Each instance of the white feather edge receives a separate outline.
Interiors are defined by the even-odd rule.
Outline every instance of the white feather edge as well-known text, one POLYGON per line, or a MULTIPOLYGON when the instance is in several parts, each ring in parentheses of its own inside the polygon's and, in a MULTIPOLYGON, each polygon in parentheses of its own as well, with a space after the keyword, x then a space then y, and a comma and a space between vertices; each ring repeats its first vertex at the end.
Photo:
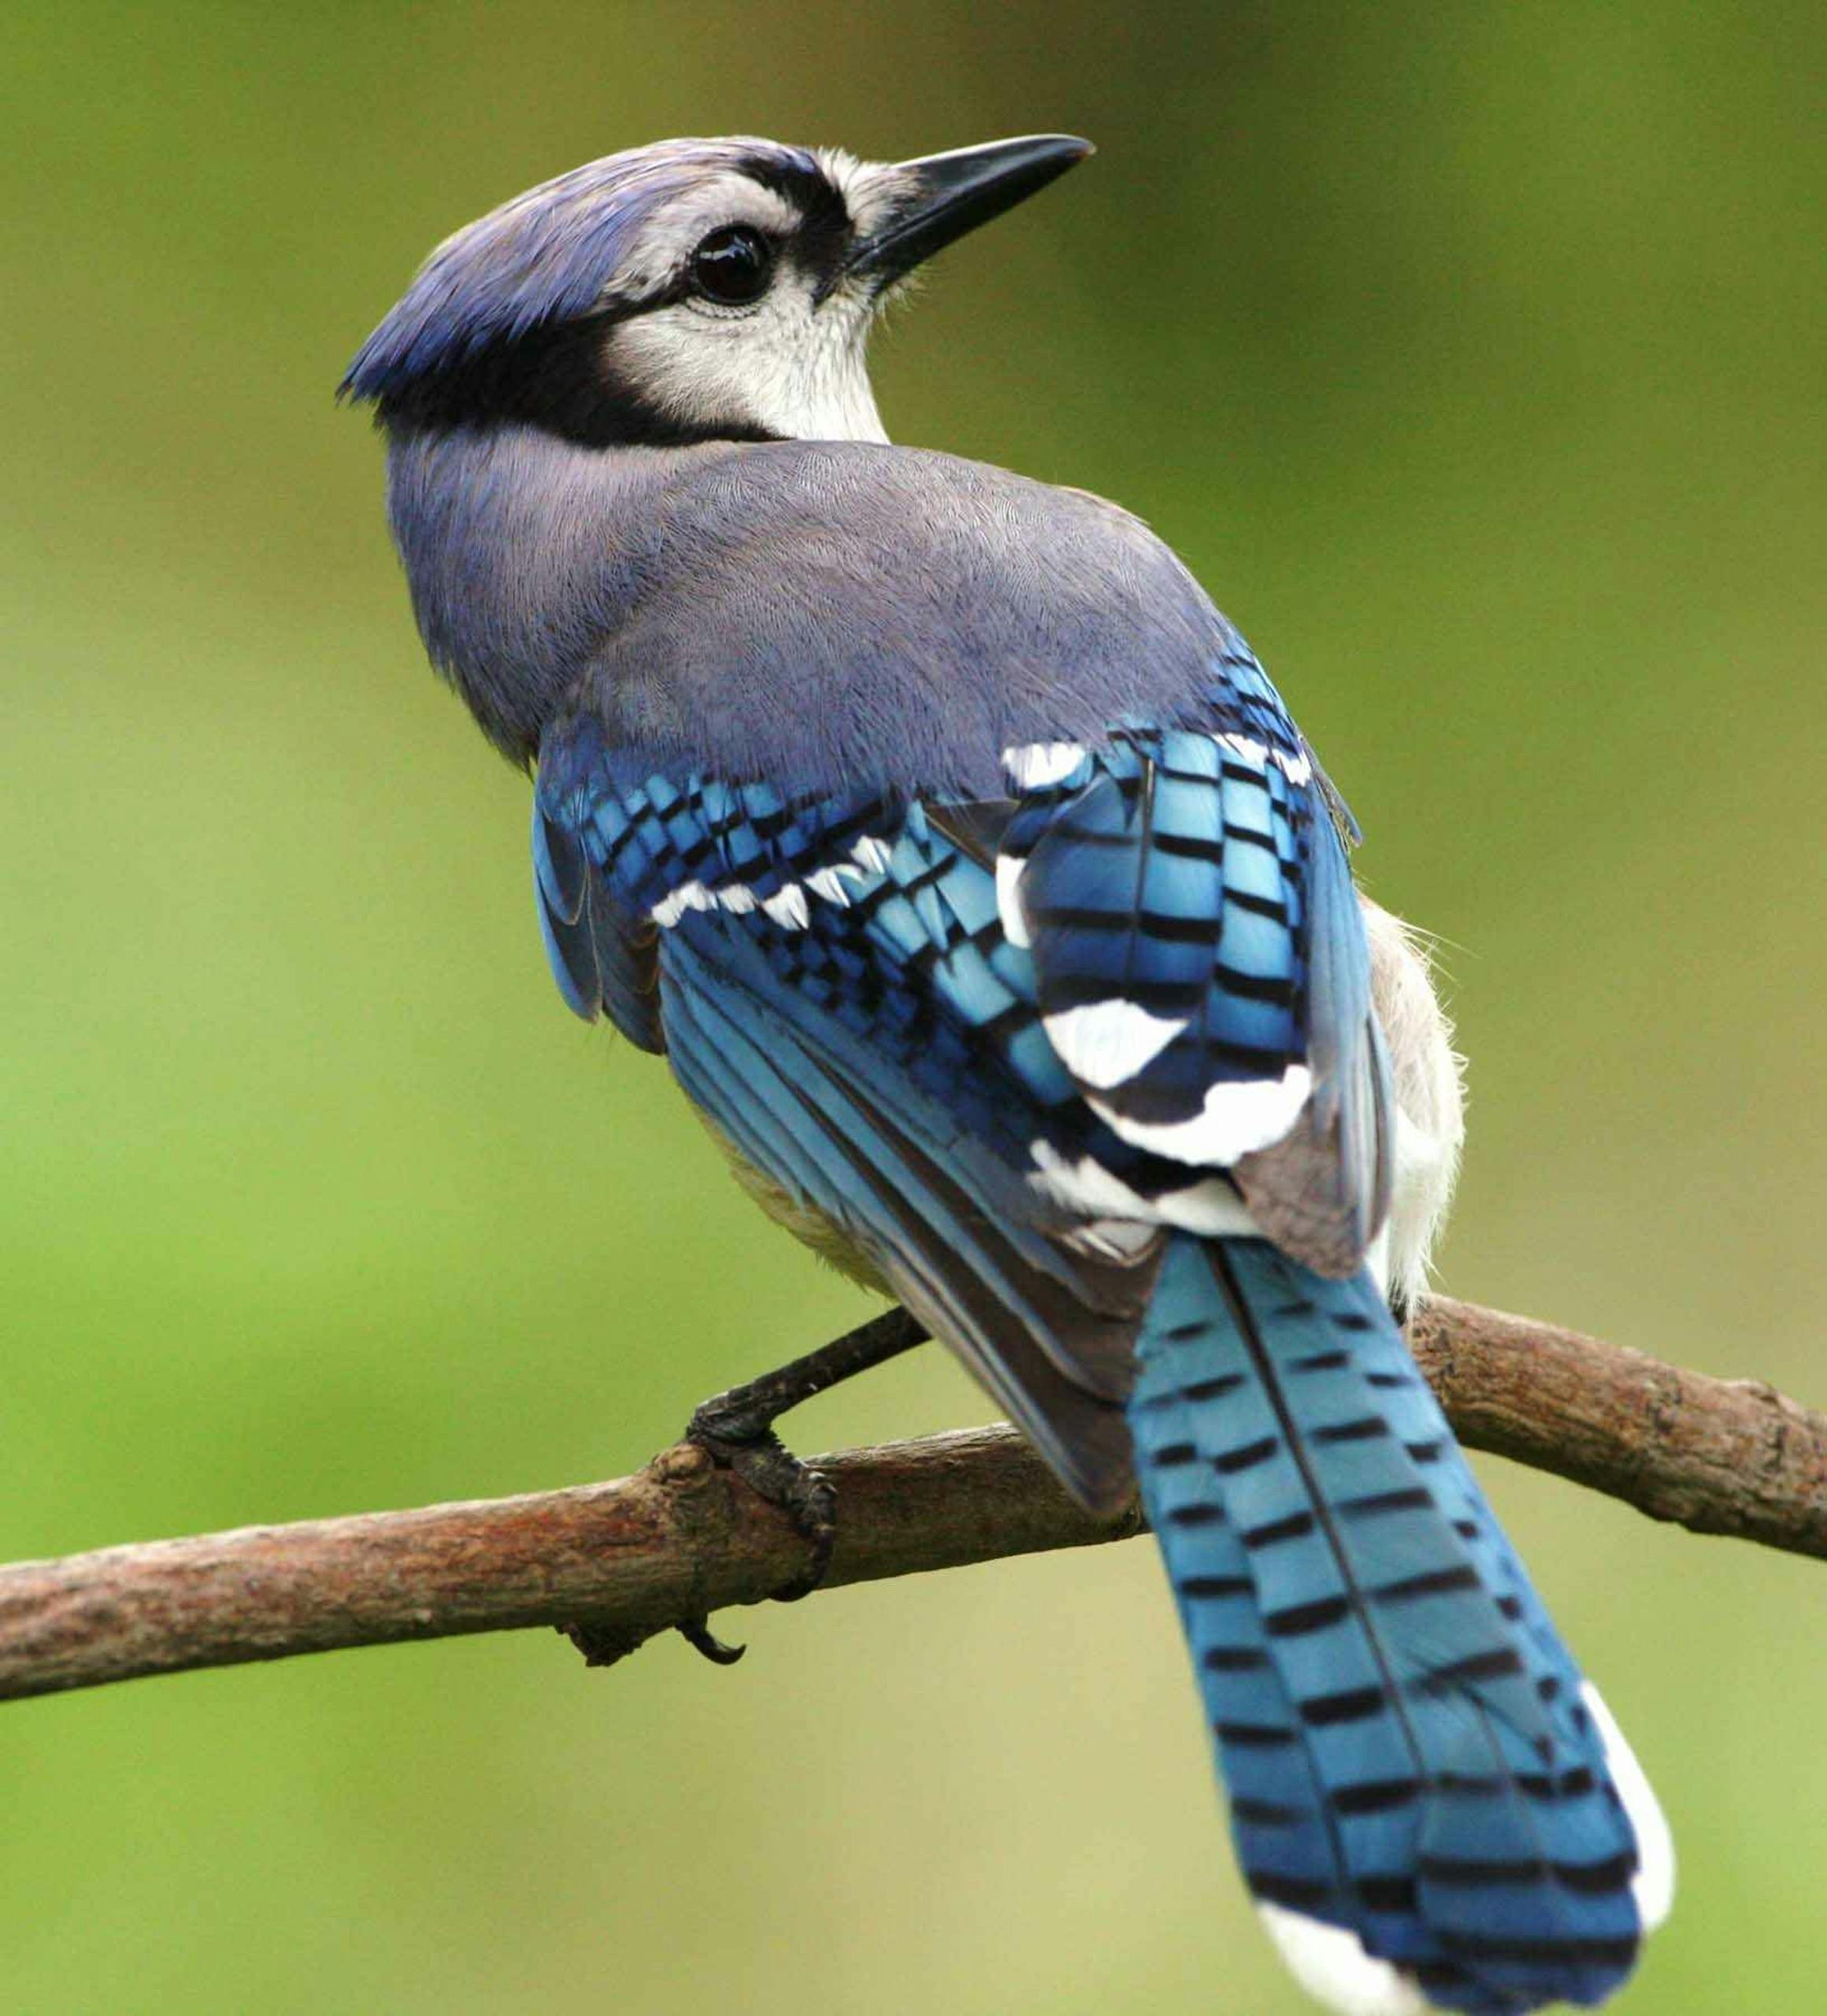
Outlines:
POLYGON ((650 921, 662 928, 671 928, 687 912, 707 910, 717 906, 718 896, 700 881, 695 880, 680 884, 653 906, 649 913, 650 921))
POLYGON ((1010 945, 1021 950, 1028 950, 1032 942, 1021 904, 1018 884, 1025 865, 1025 858, 1002 854, 998 857, 995 865, 995 887, 999 917, 1005 938, 1010 945))
MULTIPOLYGON (((1070 1162, 1043 1138, 1030 1142, 1028 1153, 1035 1166, 1026 1180, 1043 1194, 1067 1209, 1087 1213, 1095 1223, 1138 1222, 1148 1226, 1167 1225, 1207 1236, 1259 1237, 1259 1229, 1239 1196, 1227 1182, 1217 1177, 1202 1177, 1183 1189, 1146 1199, 1090 1155, 1070 1162)), ((1106 1237, 1106 1245, 1121 1243, 1106 1237)))
POLYGON ((1672 1909, 1676 1884, 1677 1863, 1672 1832, 1646 1774, 1607 1704, 1590 1681, 1582 1682, 1582 1699, 1601 1737, 1607 1769, 1636 1836, 1639 1866, 1630 1886, 1644 1933, 1653 1932, 1666 1922, 1672 1909))
POLYGON ((1343 2016, 1424 2016, 1429 2006, 1416 1983, 1392 1962, 1370 1956, 1353 1932, 1273 1903, 1258 1903, 1254 1907, 1290 1973, 1308 1994, 1343 2016))
POLYGON ((1223 1082, 1209 1087, 1200 1110, 1183 1121, 1143 1123, 1112 1110, 1106 1102, 1088 1093, 1088 1102, 1123 1140, 1149 1151, 1199 1166, 1228 1166, 1243 1155, 1265 1149, 1281 1140, 1295 1125, 1313 1091, 1311 1073, 1305 1063, 1290 1063, 1280 1078, 1223 1082))
MULTIPOLYGON (((1354 1933, 1273 1904, 1259 1903, 1255 1907, 1283 1960, 1303 1990, 1342 2016, 1419 2016, 1429 2007, 1416 1984, 1392 1963, 1369 1956, 1354 1933)), ((1664 1924, 1672 1907, 1676 1879, 1676 1860, 1672 1833, 1644 1772, 1603 1698, 1590 1681, 1582 1682, 1582 1698, 1602 1740, 1606 1767, 1636 1833, 1640 1866, 1632 1882, 1632 1895, 1645 1935, 1664 1924)))
POLYGON ((803 885, 788 882, 775 895, 763 900, 762 908, 772 920, 789 929, 806 929, 810 925, 810 911, 803 885))
POLYGON ((840 869, 824 868, 810 873, 806 878, 806 886, 822 899, 841 908, 849 908, 850 895, 840 869))
MULTIPOLYGON (((1088 752, 1082 745, 1067 741, 1010 746, 1002 751, 1003 767, 1013 786, 1018 792, 1043 789, 1065 780, 1084 762, 1088 752)), ((1259 769, 1273 763, 1295 785, 1306 785, 1312 776, 1311 764, 1303 751, 1290 755, 1257 738, 1237 732, 1219 732, 1208 737, 1214 743, 1259 769)))
POLYGON ((1370 1271, 1380 1293, 1386 1301, 1388 1298, 1392 1266, 1392 1237, 1389 1221, 1386 1219, 1373 1239, 1365 1253, 1365 1263, 1370 1271))
POLYGON ((850 860, 809 873, 802 883, 787 882, 773 895, 761 900, 748 886, 736 881, 712 888, 696 878, 680 885, 650 908, 650 921, 663 928, 672 928, 685 914, 721 909, 732 914, 748 914, 758 907, 775 923, 791 931, 809 928, 811 918, 806 891, 839 908, 849 907, 850 899, 844 877, 858 883, 886 873, 893 849, 890 841, 865 835, 853 843, 850 860))
POLYGON ((1303 753, 1292 757, 1255 738, 1233 732, 1216 733, 1211 739, 1221 747, 1227 748, 1246 762, 1259 768, 1273 762, 1292 784, 1305 786, 1312 778, 1311 763, 1303 753))
POLYGON ((1160 1017, 1124 999, 1108 999, 1058 1012, 1043 1017, 1043 1028, 1057 1054, 1080 1084, 1099 1090, 1110 1090, 1135 1079, 1188 1025, 1184 1018, 1160 1017))
POLYGON ((1069 778, 1086 760, 1087 752, 1082 745, 1068 741, 1007 747, 1002 752, 1002 764, 1011 785, 1018 793, 1043 789, 1069 778))

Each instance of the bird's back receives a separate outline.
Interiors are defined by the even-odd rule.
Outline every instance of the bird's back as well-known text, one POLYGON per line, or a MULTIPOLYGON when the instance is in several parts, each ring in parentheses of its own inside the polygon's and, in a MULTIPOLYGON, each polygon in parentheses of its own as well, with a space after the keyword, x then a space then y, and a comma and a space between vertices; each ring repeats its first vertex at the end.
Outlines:
POLYGON ((1002 751, 1032 742, 1093 739, 1120 717, 1169 723, 1202 713, 1212 662, 1242 650, 1240 639, 1175 555, 1141 521, 1102 498, 937 451, 855 442, 789 442, 662 448, 604 457, 522 428, 398 439, 393 446, 392 514, 425 628, 480 713, 510 665, 514 702, 591 712, 616 741, 806 788, 845 788, 864 782, 986 796, 998 789, 1002 751), (476 565, 506 543, 519 558, 513 569, 476 565))

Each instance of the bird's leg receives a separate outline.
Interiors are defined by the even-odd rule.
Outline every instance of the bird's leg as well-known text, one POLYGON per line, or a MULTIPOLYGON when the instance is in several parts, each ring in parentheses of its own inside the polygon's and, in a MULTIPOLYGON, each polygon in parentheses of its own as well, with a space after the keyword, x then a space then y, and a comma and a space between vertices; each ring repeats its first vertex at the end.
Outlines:
MULTIPOLYGON (((798 1600, 819 1586, 828 1566, 836 1529, 836 1493, 828 1479, 791 1454, 773 1430, 780 1415, 839 1383, 895 1357, 928 1339, 928 1331, 903 1309, 895 1309, 876 1317, 798 1359, 706 1401, 695 1410, 684 1440, 706 1450, 719 1466, 732 1470, 761 1497, 787 1513, 811 1545, 806 1569, 774 1594, 779 1601, 798 1600)), ((699 1618, 680 1626, 682 1635, 706 1656, 719 1663, 732 1663, 740 1650, 721 1645, 699 1618)))
MULTIPOLYGON (((836 1494, 828 1480, 790 1454, 773 1430, 779 1416, 810 1398, 926 1340, 929 1332, 904 1310, 895 1308, 769 1373, 713 1397, 695 1410, 683 1439, 705 1451, 717 1466, 733 1472, 768 1502, 786 1511, 811 1544, 811 1557, 806 1569, 774 1594, 780 1600, 795 1600, 816 1588, 827 1569, 835 1535, 836 1494)), ((613 1664, 635 1647, 580 1621, 561 1629, 591 1666, 613 1664)), ((706 1615, 687 1618, 676 1627, 689 1644, 715 1664, 734 1664, 746 1648, 724 1645, 710 1632, 706 1615)))
POLYGON ((813 1546, 809 1571, 776 1595, 780 1600, 795 1600, 817 1587, 828 1565, 833 1535, 834 1495, 828 1480, 785 1449, 773 1425, 783 1414, 862 1372, 873 1368, 926 1340, 929 1332, 903 1309, 887 1312, 798 1359, 704 1402, 692 1414, 684 1439, 705 1449, 719 1465, 732 1469, 762 1498, 789 1514, 813 1546))

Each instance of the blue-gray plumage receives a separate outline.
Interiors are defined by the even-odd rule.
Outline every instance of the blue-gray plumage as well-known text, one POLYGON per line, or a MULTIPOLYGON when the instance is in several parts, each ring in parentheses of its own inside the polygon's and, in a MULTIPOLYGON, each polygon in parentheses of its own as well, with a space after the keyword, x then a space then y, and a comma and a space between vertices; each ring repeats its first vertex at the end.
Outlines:
POLYGON ((1450 1186, 1460 1128, 1456 1070, 1425 970, 1403 929, 1354 890, 1349 817, 1247 647, 1163 544, 1114 505, 951 457, 887 445, 862 363, 867 327, 885 294, 921 258, 1047 182, 1088 150, 1047 136, 890 166, 753 140, 678 142, 610 158, 532 191, 446 243, 358 355, 343 389, 376 405, 388 437, 391 515, 428 649, 506 754, 538 768, 532 832, 541 928, 565 999, 662 1054, 759 1198, 803 1237, 899 1299, 964 1358, 1084 1501, 1110 1504, 1140 1483, 1191 1643, 1246 1876, 1285 1957, 1316 1996, 1360 2016, 1600 2001, 1625 1977, 1672 1880, 1666 1831, 1634 1759, 1554 1631, 1406 1352, 1384 1290, 1411 1299, 1450 1186))

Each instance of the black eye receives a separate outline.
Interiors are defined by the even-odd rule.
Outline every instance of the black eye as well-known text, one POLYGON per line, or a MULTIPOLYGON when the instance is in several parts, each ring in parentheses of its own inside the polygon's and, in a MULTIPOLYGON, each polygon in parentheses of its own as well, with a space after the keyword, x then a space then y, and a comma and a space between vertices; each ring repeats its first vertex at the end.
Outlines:
POLYGON ((748 304, 758 300, 770 283, 774 261, 773 249, 762 233, 747 226, 724 227, 708 235, 691 254, 691 276, 695 291, 711 302, 731 306, 748 304))

